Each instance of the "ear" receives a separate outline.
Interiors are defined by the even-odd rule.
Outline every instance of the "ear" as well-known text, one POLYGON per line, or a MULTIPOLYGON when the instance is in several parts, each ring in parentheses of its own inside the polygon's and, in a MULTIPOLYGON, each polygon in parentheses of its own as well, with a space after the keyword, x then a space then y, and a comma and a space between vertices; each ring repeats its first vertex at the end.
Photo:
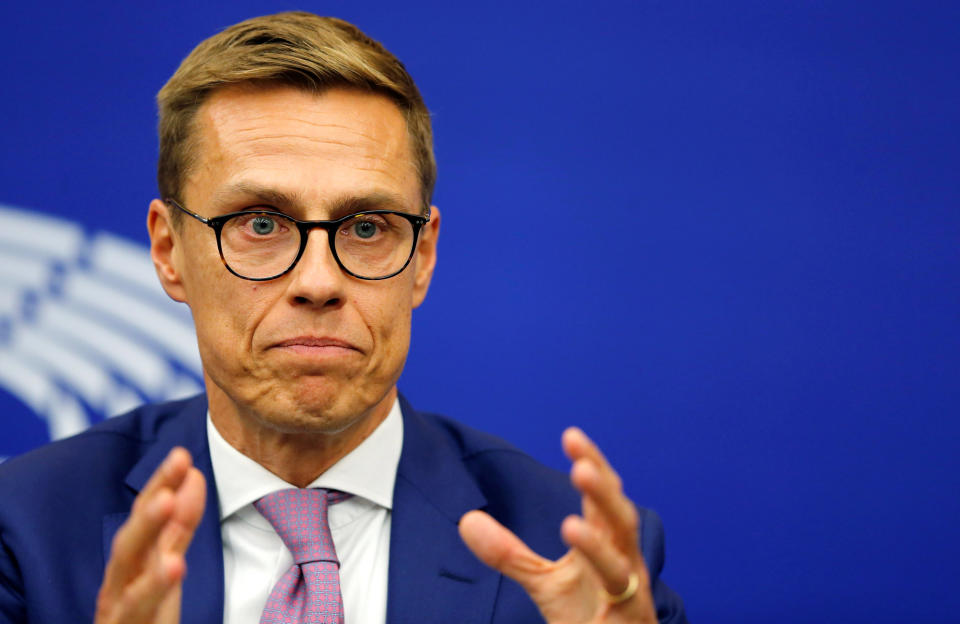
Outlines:
POLYGON ((180 302, 186 302, 186 295, 179 269, 178 259, 180 250, 177 246, 177 237, 170 219, 169 208, 165 203, 158 199, 154 199, 149 206, 147 221, 147 227, 150 239, 150 253, 161 284, 165 292, 174 300, 180 302))
POLYGON ((436 263, 437 241, 439 234, 441 218, 440 210, 435 206, 431 206, 431 219, 422 227, 414 259, 415 277, 413 292, 413 308, 419 307, 425 299, 432 277, 436 263))

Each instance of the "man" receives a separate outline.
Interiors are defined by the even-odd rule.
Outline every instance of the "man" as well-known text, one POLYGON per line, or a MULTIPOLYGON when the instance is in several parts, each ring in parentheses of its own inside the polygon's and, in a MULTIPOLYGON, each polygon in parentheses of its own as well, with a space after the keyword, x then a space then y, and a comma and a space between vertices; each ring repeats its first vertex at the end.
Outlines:
POLYGON ((681 601, 659 579, 663 536, 655 514, 637 510, 622 494, 619 478, 590 440, 576 428, 563 433, 563 447, 573 463, 569 482, 503 443, 443 418, 417 413, 395 389, 408 350, 412 310, 425 299, 435 264, 441 212, 430 203, 435 174, 429 116, 416 87, 399 60, 345 21, 287 12, 238 24, 199 44, 160 92, 159 198, 150 203, 148 219, 152 255, 164 290, 192 310, 205 375, 206 395, 184 402, 146 407, 3 465, 0 477, 0 622, 296 622, 530 622, 541 616, 551 622, 685 622, 681 601))

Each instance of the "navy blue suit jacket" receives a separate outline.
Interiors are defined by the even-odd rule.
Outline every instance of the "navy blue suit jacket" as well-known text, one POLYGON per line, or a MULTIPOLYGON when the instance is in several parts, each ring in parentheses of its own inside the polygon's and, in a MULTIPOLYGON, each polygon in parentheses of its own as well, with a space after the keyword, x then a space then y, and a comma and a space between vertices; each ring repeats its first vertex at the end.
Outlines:
MULTIPOLYGON (((183 588, 184 624, 209 624, 222 621, 224 576, 218 505, 206 436, 204 396, 184 401, 141 407, 127 415, 108 420, 75 437, 51 444, 0 465, 0 624, 90 622, 113 535, 127 517, 135 497, 172 446, 186 446, 209 485, 205 512, 187 555, 188 575, 183 588)), ((391 623, 525 623, 542 621, 534 605, 518 585, 478 561, 460 540, 456 523, 467 510, 485 509, 542 555, 555 559, 566 551, 558 535, 562 518, 579 510, 579 500, 563 474, 547 468, 502 441, 446 419, 417 412, 403 399, 404 441, 396 479, 391 532, 387 619, 391 623)), ((642 510, 642 542, 661 622, 686 622, 680 599, 658 579, 663 563, 662 527, 655 513, 642 510)))

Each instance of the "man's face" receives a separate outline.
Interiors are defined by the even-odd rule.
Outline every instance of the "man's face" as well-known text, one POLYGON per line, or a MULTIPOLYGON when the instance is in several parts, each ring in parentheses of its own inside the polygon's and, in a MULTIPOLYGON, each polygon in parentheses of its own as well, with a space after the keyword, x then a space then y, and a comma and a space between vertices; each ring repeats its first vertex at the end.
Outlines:
MULTIPOLYGON (((432 274, 438 221, 436 215, 424 228, 415 256, 403 273, 383 281, 364 281, 344 274, 331 254, 325 230, 312 229, 304 254, 292 272, 266 283, 244 280, 229 274, 219 259, 213 230, 187 216, 171 237, 169 269, 157 262, 167 293, 189 304, 194 318, 212 408, 283 432, 339 433, 390 400, 408 351, 412 309, 423 301, 432 274)), ((216 91, 197 113, 197 161, 185 182, 182 200, 187 208, 208 218, 257 206, 279 211, 299 219, 330 220, 358 210, 392 209, 421 214, 421 191, 405 122, 399 109, 384 96, 337 88, 318 95, 286 87, 235 88, 216 91)), ((154 259, 164 255, 155 239, 154 259)), ((159 201, 150 210, 161 214, 159 201)))

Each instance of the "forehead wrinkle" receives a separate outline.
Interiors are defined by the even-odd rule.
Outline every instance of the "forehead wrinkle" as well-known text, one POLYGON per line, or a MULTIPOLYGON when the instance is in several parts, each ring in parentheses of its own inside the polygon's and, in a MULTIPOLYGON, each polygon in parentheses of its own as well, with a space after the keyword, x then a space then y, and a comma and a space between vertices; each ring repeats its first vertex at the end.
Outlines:
POLYGON ((316 120, 306 116, 289 117, 270 114, 262 114, 244 119, 231 119, 226 116, 221 117, 224 129, 234 126, 230 129, 241 136, 257 133, 257 139, 280 140, 287 138, 303 139, 313 142, 319 142, 348 147, 357 147, 356 143, 347 139, 341 140, 334 137, 309 136, 299 128, 283 129, 287 124, 301 125, 315 129, 339 131, 364 140, 367 146, 378 146, 386 151, 395 150, 401 153, 404 161, 412 158, 412 150, 406 126, 406 120, 402 120, 403 132, 379 132, 384 124, 379 118, 374 128, 367 128, 363 122, 359 125, 339 123, 331 120, 316 120), (276 128, 278 121, 282 128, 271 134, 261 134, 265 128, 276 128))
MULTIPOLYGON (((283 156, 288 155, 288 146, 306 141, 310 144, 323 146, 328 145, 351 150, 357 146, 353 143, 338 141, 334 139, 285 135, 260 136, 235 142, 228 150, 224 145, 220 161, 232 161, 239 164, 247 157, 268 156, 283 156), (265 143, 261 140, 270 139, 265 143)), ((392 166, 396 159, 389 153, 389 149, 381 150, 366 149, 352 165, 352 169, 378 173, 401 182, 408 175, 416 179, 416 167, 412 159, 404 155, 402 169, 392 166)), ((342 154, 335 152, 325 151, 321 153, 309 154, 311 158, 319 161, 338 162, 342 160, 342 154)))
MULTIPOLYGON (((251 110, 239 102, 230 100, 228 96, 236 90, 226 86, 221 93, 217 93, 201 108, 201 117, 205 117, 210 126, 222 125, 225 129, 231 126, 237 131, 252 131, 251 125, 263 124, 269 126, 279 122, 283 124, 297 123, 316 128, 328 128, 348 131, 377 143, 388 143, 372 136, 365 131, 368 125, 380 130, 391 128, 390 132, 382 133, 385 138, 398 139, 409 149, 410 140, 408 124, 402 112, 390 101, 389 113, 383 111, 375 117, 366 116, 357 110, 349 111, 349 121, 343 122, 339 121, 342 112, 312 111, 298 110, 296 103, 280 112, 269 110, 251 110), (395 117, 400 123, 396 125, 388 123, 390 117, 395 117), (212 106, 214 99, 218 105, 212 106)), ((305 98, 311 100, 325 95, 311 95, 293 91, 294 96, 300 99, 305 98)), ((289 91, 282 88, 280 92, 289 91)))
POLYGON ((379 158, 389 158, 392 153, 415 168, 413 156, 413 151, 406 122, 399 110, 392 110, 400 122, 399 128, 383 133, 384 126, 389 127, 388 120, 377 116, 371 125, 369 116, 355 114, 358 123, 338 122, 338 115, 332 114, 327 118, 326 113, 313 111, 306 113, 295 110, 286 110, 281 115, 273 111, 251 111, 243 106, 230 102, 218 107, 210 106, 209 102, 204 107, 201 115, 205 118, 204 131, 210 134, 214 144, 226 149, 230 142, 222 141, 224 134, 246 142, 252 134, 254 141, 308 141, 315 144, 324 144, 350 148, 362 147, 366 153, 375 152, 379 158), (335 130, 363 139, 364 146, 346 139, 341 140, 335 137, 307 136, 295 127, 300 124, 304 127, 335 130), (274 130, 269 134, 259 134, 265 131, 274 130))
MULTIPOLYGON (((276 125, 278 122, 283 125, 302 125, 313 129, 342 131, 361 136, 374 142, 383 142, 381 138, 373 136, 366 131, 366 126, 373 125, 381 131, 386 124, 378 117, 375 124, 371 124, 361 116, 357 116, 358 123, 354 124, 341 122, 331 119, 315 119, 323 114, 314 112, 308 115, 298 115, 293 111, 280 115, 273 113, 255 113, 237 119, 225 111, 218 114, 211 114, 212 121, 222 123, 225 127, 234 126, 234 130, 241 132, 255 131, 276 125)), ((386 138, 393 138, 393 134, 406 135, 406 131, 400 132, 389 131, 384 134, 386 138)), ((401 120, 404 130, 406 126, 405 120, 401 120)))
MULTIPOLYGON (((359 146, 354 142, 328 137, 314 137, 291 133, 282 133, 267 135, 259 134, 255 128, 247 131, 240 131, 230 147, 221 143, 221 148, 228 156, 232 151, 238 156, 243 157, 243 151, 248 150, 254 154, 268 155, 273 153, 284 154, 286 149, 298 145, 330 146, 352 150, 361 147, 360 157, 364 160, 387 163, 396 157, 407 165, 413 167, 413 161, 409 154, 399 146, 389 143, 383 143, 361 133, 356 133, 368 139, 368 144, 359 146)), ((333 153, 317 154, 313 157, 334 160, 340 159, 340 155, 333 153)))
MULTIPOLYGON (((268 125, 279 119, 283 123, 296 123, 320 129, 334 129, 350 132, 376 142, 382 142, 365 131, 365 126, 369 125, 359 114, 356 118, 361 120, 360 125, 339 122, 333 119, 315 119, 323 114, 314 112, 308 115, 297 115, 294 111, 282 116, 266 113, 249 116, 246 121, 251 123, 258 122, 263 122, 268 125)), ((406 136, 406 120, 401 119, 403 131, 398 134, 406 136)), ((381 129, 385 125, 382 119, 377 118, 376 126, 381 129)), ((393 132, 387 132, 387 136, 397 134, 393 132)))
MULTIPOLYGON (((321 162, 341 163, 352 158, 352 170, 377 173, 384 182, 391 180, 405 186, 417 186, 419 179, 406 122, 399 111, 392 110, 372 116, 339 108, 340 113, 328 115, 295 110, 295 106, 279 111, 251 109, 248 105, 216 98, 205 104, 199 119, 198 136, 199 168, 228 173, 226 180, 219 173, 215 177, 226 183, 226 188, 215 191, 209 198, 228 203, 231 194, 243 191, 242 185, 236 186, 229 181, 250 183, 247 190, 255 190, 251 186, 263 186, 265 181, 246 177, 264 166, 270 171, 283 161, 257 160, 262 157, 297 155, 321 162), (318 128, 327 132, 312 132, 308 130, 318 128)), ((307 194, 297 187, 298 179, 285 177, 269 181, 264 192, 247 194, 278 205, 282 204, 291 208, 305 206, 307 194)), ((366 193, 357 189, 359 196, 366 193)))
POLYGON ((348 148, 353 148, 357 145, 348 141, 339 140, 331 138, 310 137, 289 133, 290 134, 267 135, 259 135, 251 139, 239 139, 244 143, 261 143, 264 141, 273 141, 289 143, 305 142, 324 145, 331 145, 348 148))

